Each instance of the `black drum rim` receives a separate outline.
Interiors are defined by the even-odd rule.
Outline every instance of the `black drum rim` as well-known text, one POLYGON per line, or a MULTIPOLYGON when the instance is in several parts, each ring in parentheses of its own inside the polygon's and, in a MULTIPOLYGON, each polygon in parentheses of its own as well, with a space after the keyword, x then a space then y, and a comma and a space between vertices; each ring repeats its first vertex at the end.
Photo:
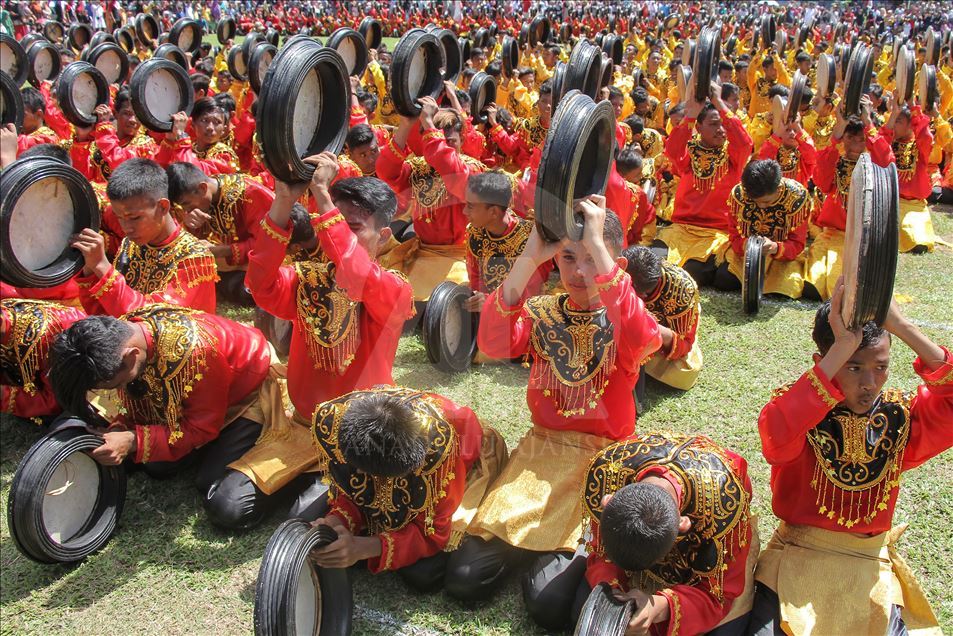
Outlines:
POLYGON ((265 548, 256 583, 254 613, 254 631, 257 636, 280 636, 297 633, 294 614, 294 600, 297 590, 297 581, 304 567, 312 567, 312 577, 316 579, 321 588, 322 606, 326 603, 332 608, 346 607, 346 611, 332 612, 322 611, 316 633, 329 636, 348 636, 351 632, 353 601, 351 583, 346 569, 319 568, 311 563, 307 555, 316 548, 322 547, 336 540, 337 534, 327 525, 312 527, 310 523, 300 518, 285 520, 273 533, 265 548))
POLYGON ((188 73, 189 69, 187 55, 178 46, 170 42, 161 44, 157 47, 153 55, 153 59, 165 59, 174 63, 180 66, 188 73))
POLYGON ((265 31, 264 37, 265 41, 269 42, 277 48, 280 42, 280 34, 275 28, 270 28, 265 31))
POLYGON ((150 48, 156 41, 160 32, 159 24, 155 17, 149 14, 142 13, 138 15, 135 20, 135 31, 141 43, 150 48))
POLYGON ((237 33, 237 25, 235 20, 231 17, 221 18, 216 26, 216 36, 219 42, 223 46, 227 44, 229 40, 233 39, 237 33))
MULTIPOLYGON (((269 65, 273 62, 278 52, 278 48, 268 42, 259 42, 252 51, 251 58, 247 67, 247 79, 253 91, 256 95, 260 93, 265 74, 259 73, 259 69, 264 57, 270 54, 271 58, 269 65)), ((268 71, 266 67, 265 73, 268 71)))
POLYGON ((458 42, 460 47, 462 60, 469 60, 471 51, 472 45, 471 41, 467 38, 458 38, 458 42))
POLYGON ((762 43, 766 48, 770 46, 771 43, 775 42, 777 31, 777 22, 775 16, 772 14, 766 14, 762 16, 760 27, 760 39, 762 43))
POLYGON ((454 32, 448 29, 438 29, 432 32, 443 47, 445 64, 444 69, 443 80, 456 84, 464 64, 464 59, 460 42, 454 32))
POLYGON ((611 34, 603 39, 602 49, 610 58, 614 66, 621 66, 624 52, 624 45, 623 38, 615 34, 611 34))
POLYGON ((874 61, 871 48, 864 44, 858 44, 850 56, 845 82, 844 108, 848 115, 860 113, 860 103, 861 99, 868 89, 871 81, 871 74, 873 70, 874 61))
POLYGON ((422 97, 427 96, 436 98, 444 89, 441 69, 445 64, 443 47, 434 35, 421 29, 415 29, 407 32, 398 42, 394 49, 391 67, 391 96, 395 109, 399 114, 409 117, 414 117, 420 114, 420 107, 416 101, 422 97), (420 47, 427 50, 425 61, 426 65, 425 76, 421 84, 420 91, 417 95, 410 95, 409 78, 414 54, 420 47))
POLYGON ((52 20, 45 22, 43 30, 43 35, 52 42, 59 44, 63 42, 67 32, 65 25, 58 21, 52 20))
POLYGON ((796 119, 800 111, 800 107, 807 89, 808 78, 798 70, 793 76, 791 86, 785 118, 787 123, 793 123, 796 119))
POLYGON ((186 52, 193 53, 200 48, 204 34, 204 30, 199 22, 193 19, 183 17, 176 21, 169 32, 169 42, 186 52), (187 31, 192 31, 192 39, 190 46, 183 48, 180 43, 180 37, 187 31))
POLYGON ((936 103, 939 97, 937 79, 936 67, 925 63, 921 66, 917 90, 918 96, 921 106, 926 110, 931 109, 936 103))
POLYGON ((127 54, 131 54, 135 52, 135 31, 128 26, 124 26, 116 29, 113 31, 113 35, 116 41, 119 45, 127 54))
POLYGON ((381 21, 369 16, 364 18, 359 26, 358 30, 365 38, 365 43, 369 49, 376 49, 381 45, 383 34, 383 29, 381 21))
POLYGON ((924 63, 928 65, 935 66, 939 64, 942 43, 938 33, 931 27, 927 28, 925 51, 924 63))
POLYGON ((257 44, 259 42, 265 41, 264 35, 258 32, 253 31, 246 35, 240 46, 242 52, 243 60, 246 66, 246 76, 247 74, 247 68, 254 48, 257 44))
POLYGON ((16 74, 6 74, 18 87, 23 85, 27 78, 29 73, 29 66, 26 52, 19 42, 13 37, 4 33, 0 35, 0 46, 9 48, 14 60, 16 67, 16 74))
POLYGON ((164 71, 169 72, 179 85, 180 91, 179 111, 190 115, 194 104, 194 91, 188 73, 182 66, 164 58, 158 58, 154 57, 140 64, 136 69, 130 81, 131 99, 132 106, 138 120, 147 128, 156 132, 170 132, 172 128, 171 118, 166 121, 161 121, 152 114, 145 102, 145 89, 148 76, 155 72, 164 71))
POLYGON ((60 54, 56 46, 44 39, 33 42, 27 50, 28 66, 28 77, 30 84, 35 87, 39 87, 43 81, 55 79, 61 73, 62 66, 60 54), (36 75, 35 63, 36 59, 42 51, 48 51, 50 56, 51 64, 51 69, 50 74, 44 77, 40 77, 36 75))
POLYGON ((519 48, 518 41, 514 38, 510 36, 505 36, 503 40, 501 59, 502 57, 501 71, 503 76, 507 78, 515 77, 515 72, 519 65, 519 48))
POLYGON ((467 371, 470 367, 476 350, 476 334, 477 330, 476 315, 465 308, 464 303, 473 293, 468 287, 449 281, 445 281, 436 286, 430 296, 425 312, 422 339, 429 360, 440 370, 447 373, 458 373, 467 371), (459 311, 461 330, 459 346, 455 349, 451 348, 446 328, 447 320, 446 316, 449 311, 459 311))
POLYGON ((472 78, 469 90, 469 94, 471 102, 471 108, 470 113, 474 124, 484 124, 488 122, 487 106, 496 101, 497 89, 495 79, 487 73, 480 71, 472 78))
POLYGON ((109 104, 109 83, 101 71, 89 62, 78 61, 68 64, 63 70, 56 85, 56 97, 66 119, 76 126, 88 127, 93 125, 98 121, 94 111, 86 116, 76 108, 72 98, 73 83, 82 76, 87 75, 92 79, 96 86, 97 92, 97 105, 109 104))
POLYGON ((93 34, 86 48, 90 50, 94 49, 101 44, 106 42, 110 42, 118 45, 115 36, 111 33, 104 31, 98 31, 93 34))
POLYGON ((245 59, 242 48, 238 46, 233 46, 230 50, 227 57, 227 61, 229 72, 237 81, 248 81, 248 65, 245 59), (243 72, 238 65, 240 61, 246 67, 243 72))
POLYGON ((711 83, 717 76, 717 70, 720 53, 720 33, 716 28, 704 27, 695 46, 692 67, 693 78, 695 89, 695 99, 700 101, 709 97, 711 83))
POLYGON ((600 87, 601 88, 605 88, 611 85, 613 80, 614 65, 611 58, 603 52, 601 56, 600 87))
POLYGON ((355 51, 355 59, 353 68, 348 69, 348 76, 361 76, 368 65, 369 53, 365 39, 359 31, 346 27, 340 27, 334 31, 328 39, 325 45, 336 50, 347 41, 350 41, 355 51))
POLYGON ((78 51, 82 50, 85 46, 89 44, 93 36, 93 31, 89 25, 82 23, 73 23, 69 28, 67 35, 67 41, 69 45, 73 50, 78 51))
POLYGON ((3 94, 3 100, 4 108, 0 125, 13 124, 18 135, 22 131, 24 112, 24 107, 21 94, 18 86, 10 76, 4 72, 0 70, 0 90, 3 94))
POLYGON ((916 88, 914 84, 916 71, 915 62, 915 57, 909 47, 901 46, 896 57, 896 68, 895 73, 897 98, 899 102, 904 103, 913 95, 916 88))
POLYGON ((599 583, 591 592, 583 606, 573 636, 623 636, 633 613, 635 609, 634 600, 620 601, 615 598, 611 587, 605 583, 599 583))
MULTIPOLYGON (((87 56, 87 61, 98 69, 97 62, 101 56, 109 52, 113 52, 118 56, 119 62, 119 71, 116 81, 110 81, 110 77, 106 77, 107 83, 121 85, 125 82, 128 75, 129 64, 128 55, 122 47, 117 44, 110 42, 103 42, 91 50, 87 56)), ((103 73, 104 78, 106 73, 103 73)))
POLYGON ((587 41, 580 41, 572 51, 566 67, 562 88, 564 94, 571 90, 579 90, 594 100, 598 99, 600 84, 602 76, 601 53, 600 49, 587 41))
POLYGON ((64 460, 72 454, 91 450, 102 445, 102 437, 91 432, 84 426, 69 426, 52 431, 33 444, 21 460, 14 475, 7 507, 8 525, 15 543, 22 554, 39 563, 69 563, 79 561, 105 546, 116 530, 124 505, 126 490, 126 475, 123 466, 104 466, 91 459, 99 469, 100 491, 93 512, 80 532, 64 542, 57 542, 49 537, 43 524, 42 496, 38 497, 36 486, 42 484, 41 493, 60 464, 52 464, 57 459, 64 460))
POLYGON ((750 315, 757 314, 760 308, 761 300, 763 292, 766 256, 763 249, 765 237, 757 235, 751 235, 744 242, 744 262, 742 280, 742 299, 744 313, 750 315))
POLYGON ((582 217, 573 211, 573 200, 592 194, 604 194, 615 149, 615 119, 613 110, 608 101, 595 102, 587 95, 571 89, 561 98, 545 140, 535 190, 536 227, 547 241, 557 241, 567 238, 573 241, 581 240, 583 229, 582 217))
POLYGON ((313 70, 317 72, 324 100, 316 129, 312 134, 308 149, 300 157, 294 145, 294 131, 283 126, 263 125, 263 118, 258 119, 257 128, 263 151, 263 156, 267 169, 278 179, 288 182, 310 181, 315 166, 303 163, 303 158, 324 151, 339 153, 343 147, 349 125, 350 101, 350 84, 344 62, 336 50, 303 40, 281 49, 268 68, 259 97, 259 113, 267 113, 278 122, 293 122, 297 96, 308 74, 313 70))

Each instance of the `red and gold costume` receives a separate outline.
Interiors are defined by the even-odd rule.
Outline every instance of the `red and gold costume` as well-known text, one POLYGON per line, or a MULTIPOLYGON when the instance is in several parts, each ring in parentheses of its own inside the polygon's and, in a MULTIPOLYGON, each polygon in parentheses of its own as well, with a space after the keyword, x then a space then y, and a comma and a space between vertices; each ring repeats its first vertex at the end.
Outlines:
POLYGON ((17 156, 36 145, 47 144, 60 144, 60 139, 52 129, 46 126, 41 126, 31 133, 18 135, 17 142, 17 156))
POLYGON ((151 159, 157 156, 159 150, 159 146, 144 127, 140 127, 136 135, 123 142, 118 136, 115 128, 111 123, 103 122, 97 125, 93 132, 93 142, 90 147, 89 158, 90 163, 98 173, 99 180, 107 181, 115 168, 124 161, 131 158, 144 158, 151 159))
POLYGON ((703 633, 750 612, 753 596, 753 579, 748 560, 757 554, 758 540, 749 510, 752 492, 746 461, 740 456, 717 445, 707 437, 670 434, 650 434, 636 436, 608 447, 593 458, 586 477, 583 497, 585 520, 591 531, 589 540, 586 579, 592 587, 605 582, 621 592, 632 588, 664 597, 669 607, 669 620, 652 626, 652 634, 671 636, 703 633), (599 523, 603 509, 602 499, 649 476, 668 480, 676 492, 680 513, 691 521, 691 528, 685 533, 680 533, 671 551, 658 563, 643 572, 629 572, 610 561, 602 546, 599 523))
POLYGON ((48 354, 54 338, 72 324, 86 316, 82 310, 47 301, 4 296, 0 301, 0 391, 0 412, 9 413, 21 418, 38 418, 59 414, 61 409, 55 398, 48 376, 48 354))
POLYGON ((547 133, 549 128, 543 125, 539 117, 535 116, 531 118, 517 119, 513 127, 513 134, 509 133, 499 124, 491 128, 489 133, 490 137, 504 155, 515 165, 527 169, 529 174, 522 189, 522 196, 513 202, 513 208, 523 216, 535 205, 534 199, 537 174, 547 133))
POLYGON ((919 245, 933 251, 936 240, 929 208, 926 200, 932 193, 932 186, 929 163, 930 156, 933 148, 933 135, 930 130, 930 118, 924 114, 919 106, 914 106, 911 110, 911 120, 912 136, 905 140, 897 140, 894 135, 894 130, 885 126, 880 129, 881 134, 887 142, 891 144, 897 167, 900 193, 900 252, 907 252, 919 245))
POLYGON ((184 137, 171 144, 164 138, 154 159, 163 166, 167 166, 175 162, 191 163, 210 176, 218 174, 230 174, 239 172, 240 168, 239 158, 233 149, 223 141, 217 142, 204 151, 199 151, 189 137, 184 137))
POLYGON ((484 305, 478 333, 479 350, 492 358, 511 359, 528 354, 532 361, 527 396, 533 427, 522 439, 500 477, 478 513, 470 532, 484 538, 498 537, 511 545, 534 551, 574 550, 581 533, 581 511, 577 491, 591 455, 614 441, 633 434, 636 417, 633 394, 641 363, 662 344, 657 323, 633 290, 629 276, 616 266, 609 274, 595 278, 601 305, 586 310, 574 307, 568 295, 533 297, 515 306, 505 306, 500 288, 491 294, 484 305))
MULTIPOLYGON (((498 288, 509 273, 517 257, 521 254, 532 231, 533 222, 509 215, 507 230, 501 237, 494 236, 485 229, 467 225, 467 251, 466 262, 470 287, 472 290, 488 294, 498 288)), ((528 295, 536 295, 552 268, 551 262, 539 267, 538 278, 531 283, 528 295)))
MULTIPOLYGON (((851 178, 856 161, 847 159, 842 140, 834 138, 830 146, 818 152, 818 162, 813 181, 825 196, 820 212, 816 215, 814 222, 821 230, 805 254, 805 266, 804 281, 813 285, 823 299, 829 298, 842 271, 841 253, 843 249, 846 223, 846 207, 851 178)), ((871 126, 865 130, 867 151, 875 164, 885 167, 895 160, 889 142, 871 126)))
POLYGON ((762 146, 758 155, 758 159, 771 159, 777 161, 781 167, 783 177, 795 180, 806 188, 813 175, 817 164, 817 151, 811 138, 801 130, 796 139, 797 143, 796 147, 789 147, 783 144, 781 138, 773 134, 762 146))
POLYGON ((945 358, 939 368, 931 372, 918 357, 913 367, 923 381, 915 395, 893 390, 884 391, 870 412, 860 415, 838 404, 845 398, 838 385, 816 365, 796 382, 776 390, 758 418, 763 454, 771 467, 772 509, 782 523, 759 559, 757 579, 779 594, 782 618, 795 634, 808 633, 807 621, 817 633, 885 633, 892 603, 903 606, 903 618, 909 630, 937 625, 914 577, 892 546, 905 527, 892 528, 901 475, 953 446, 949 427, 953 417, 953 356, 944 348, 945 358))
POLYGON ((751 236, 763 236, 778 244, 778 252, 765 256, 764 273, 764 293, 777 293, 793 298, 800 298, 803 290, 803 260, 801 256, 804 249, 811 210, 811 198, 805 186, 792 179, 782 177, 776 201, 768 207, 761 207, 748 197, 740 183, 732 189, 730 203, 735 223, 730 230, 731 249, 726 256, 729 271, 740 281, 743 277, 746 239, 751 236))
POLYGON ((692 139, 695 120, 686 118, 674 128, 665 145, 665 153, 671 163, 671 172, 679 178, 672 216, 672 225, 658 232, 658 236, 669 248, 669 261, 681 266, 691 259, 704 262, 714 255, 717 264, 721 263, 729 246, 729 234, 732 226, 728 202, 731 190, 740 180, 741 174, 752 152, 751 139, 740 120, 729 111, 720 112, 727 135, 727 141, 719 148, 706 147, 697 139, 692 139))
POLYGON ((643 365, 643 372, 665 384, 681 390, 687 390, 694 386, 703 364, 703 355, 696 338, 701 312, 700 298, 697 284, 689 274, 674 264, 661 262, 661 279, 655 290, 644 299, 646 309, 660 325, 673 331, 673 340, 667 352, 661 349, 652 355, 643 365))
POLYGON ((447 144, 443 134, 437 129, 424 130, 422 137, 422 156, 410 156, 410 148, 401 149, 391 140, 382 148, 377 164, 379 177, 394 189, 402 206, 409 206, 417 238, 402 244, 399 248, 405 255, 403 269, 412 283, 415 300, 426 301, 434 287, 445 280, 466 284, 465 247, 467 221, 463 211, 467 182, 470 175, 483 172, 485 168, 479 161, 458 152, 447 144))
POLYGON ((159 246, 137 245, 125 237, 111 267, 101 279, 94 275, 82 276, 78 279, 82 304, 88 313, 119 316, 151 303, 167 303, 213 313, 216 306, 215 283, 218 279, 214 259, 210 251, 197 239, 179 227, 159 246))
POLYGON ((235 418, 229 419, 229 409, 241 404, 257 391, 268 376, 272 357, 270 347, 261 332, 215 315, 176 306, 157 304, 140 308, 124 316, 125 320, 143 325, 147 344, 147 362, 141 374, 134 382, 148 388, 142 396, 136 396, 127 389, 117 390, 125 411, 123 418, 136 435, 137 445, 134 462, 175 461, 216 438, 220 430, 235 418))
POLYGON ((462 536, 473 510, 505 457, 505 444, 495 431, 484 429, 471 409, 459 406, 439 395, 402 388, 385 388, 351 393, 320 405, 314 415, 313 437, 328 463, 328 476, 331 482, 329 515, 337 517, 352 533, 380 538, 382 554, 367 561, 368 570, 373 573, 400 569, 441 551, 454 549, 462 536), (342 418, 350 402, 357 398, 382 392, 402 401, 414 412, 429 437, 428 449, 423 465, 410 475, 399 477, 381 477, 370 475, 348 465, 343 457, 338 444, 338 433, 342 418), (494 450, 481 456, 481 448, 485 442, 494 450))

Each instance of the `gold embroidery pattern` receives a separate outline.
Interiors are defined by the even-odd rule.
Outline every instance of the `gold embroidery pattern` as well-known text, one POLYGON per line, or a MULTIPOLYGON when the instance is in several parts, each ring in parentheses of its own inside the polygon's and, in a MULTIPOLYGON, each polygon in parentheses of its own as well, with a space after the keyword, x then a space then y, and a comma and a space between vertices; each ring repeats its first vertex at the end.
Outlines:
POLYGON ((835 409, 819 424, 808 432, 807 440, 815 452, 816 462, 811 484, 816 493, 818 512, 848 529, 862 522, 868 524, 881 512, 886 510, 891 496, 899 485, 904 452, 910 436, 910 396, 896 390, 888 390, 883 393, 879 402, 869 415, 857 415, 845 408, 835 409))
MULTIPOLYGON (((589 526, 601 518, 603 497, 635 482, 638 475, 651 466, 661 466, 672 472, 683 486, 682 511, 692 522, 691 531, 679 535, 673 548, 663 561, 642 572, 630 573, 637 582, 634 586, 647 592, 680 584, 691 585, 708 578, 716 598, 722 599, 724 573, 732 557, 734 544, 746 545, 748 538, 750 493, 723 449, 706 437, 671 434, 648 434, 635 439, 614 444, 601 451, 591 462, 583 492, 584 525, 589 526)), ((590 552, 605 556, 602 546, 591 546, 590 552)))
POLYGON ((908 182, 912 180, 916 170, 918 155, 918 148, 916 139, 912 139, 908 141, 901 141, 893 140, 892 147, 896 160, 896 165, 900 182, 908 182))
POLYGON ((382 556, 384 560, 382 569, 386 571, 391 569, 393 558, 393 536, 388 532, 384 532, 379 535, 382 541, 382 556))
POLYGON ((116 269, 113 268, 97 290, 91 293, 92 297, 97 300, 101 299, 114 285, 119 275, 116 269))
POLYGON ((711 191, 720 180, 727 174, 728 166, 728 159, 727 140, 720 148, 712 148, 702 145, 699 140, 693 140, 688 143, 688 150, 690 162, 696 185, 703 191, 711 191))
POLYGON ((662 274, 657 288, 645 302, 646 309, 654 316, 659 323, 680 335, 686 335, 698 321, 700 310, 700 297, 697 285, 687 272, 673 264, 663 260, 661 270, 662 274))
POLYGON ((483 228, 475 228, 471 225, 467 225, 467 248, 478 264, 481 279, 488 292, 495 290, 503 281, 510 271, 516 259, 522 252, 530 235, 533 225, 531 221, 521 219, 513 230, 501 237, 495 237, 483 228))
POLYGON ((182 277, 176 276, 180 268, 185 271, 184 282, 188 287, 193 288, 204 282, 217 281, 217 271, 212 253, 196 238, 183 230, 170 243, 162 247, 140 246, 124 237, 114 262, 114 267, 122 273, 127 283, 135 290, 143 294, 151 294, 161 291, 175 280, 177 285, 176 291, 181 294, 185 294, 181 286, 182 277))
POLYGON ((924 380, 925 384, 932 386, 941 386, 953 382, 953 363, 947 362, 943 363, 947 367, 947 371, 944 375, 937 379, 929 380, 924 380))
POLYGON ((770 400, 772 401, 782 396, 788 392, 795 383, 787 383, 783 385, 772 390, 770 400))
POLYGON ((670 623, 669 636, 678 636, 680 631, 681 611, 681 604, 680 599, 677 593, 670 589, 666 589, 659 592, 669 601, 671 607, 670 616, 670 623))
POLYGON ((141 460, 142 463, 147 463, 151 454, 151 434, 152 426, 142 426, 143 434, 143 448, 141 460))
POLYGON ((360 342, 360 303, 351 300, 343 289, 338 287, 335 279, 333 263, 297 262, 294 266, 298 279, 296 302, 298 319, 308 351, 315 368, 343 375, 353 360, 360 342))
POLYGON ((283 245, 288 245, 290 241, 290 236, 285 236, 281 234, 272 227, 272 222, 268 216, 265 216, 260 223, 263 230, 267 236, 280 243, 283 245))
POLYGON ((4 314, 8 314, 11 325, 11 337, 8 343, 0 345, 0 370, 14 385, 20 385, 25 392, 32 396, 36 394, 36 384, 37 376, 47 359, 53 338, 64 329, 57 315, 71 310, 67 307, 48 301, 14 298, 3 298, 0 302, 4 314))
POLYGON ((769 89, 777 83, 767 79, 763 77, 759 77, 756 82, 756 90, 758 95, 762 98, 767 99, 769 89))
POLYGON ((229 244, 238 242, 239 238, 237 232, 235 214, 243 199, 246 187, 243 174, 223 174, 212 177, 218 182, 218 194, 217 199, 212 205, 209 211, 210 218, 208 222, 210 241, 218 244, 229 244))
POLYGON ((313 228, 316 234, 329 228, 335 224, 341 222, 346 222, 346 221, 343 215, 338 213, 323 221, 314 225, 313 228))
POLYGON ((173 305, 163 304, 152 304, 125 314, 122 319, 146 323, 154 335, 154 351, 136 382, 143 384, 146 390, 141 398, 134 398, 127 390, 119 390, 119 396, 131 420, 146 425, 166 425, 170 431, 168 444, 175 444, 183 435, 179 427, 183 403, 192 391, 195 384, 203 379, 207 366, 207 353, 216 349, 218 340, 197 318, 202 312, 173 305))
POLYGON ((780 185, 781 193, 777 202, 766 208, 761 208, 748 198, 740 183, 732 189, 730 202, 735 218, 737 230, 742 237, 757 235, 767 237, 776 242, 783 241, 810 217, 811 209, 809 193, 805 187, 798 182, 784 177, 780 185))
POLYGON ((857 161, 849 160, 842 154, 836 165, 835 175, 837 191, 838 196, 841 198, 842 204, 846 206, 852 174, 857 161))
MULTIPOLYGON (((444 198, 448 196, 445 183, 436 168, 430 165, 424 157, 415 156, 407 159, 411 167, 410 184, 415 200, 426 216, 426 221, 431 222, 430 213, 441 204, 444 198)), ((459 155, 463 161, 471 171, 482 171, 486 168, 481 162, 466 155, 459 155)))
POLYGON ((783 177, 789 178, 793 179, 797 177, 800 165, 801 156, 799 148, 795 147, 791 147, 781 144, 778 149, 776 156, 776 160, 780 165, 783 177))
POLYGON ((459 451, 459 445, 455 428, 447 421, 437 402, 425 393, 405 388, 392 387, 369 391, 357 391, 320 405, 315 413, 312 428, 314 438, 329 458, 328 471, 332 492, 345 492, 363 514, 368 536, 401 530, 419 515, 424 515, 424 530, 429 536, 434 533, 435 511, 437 506, 447 495, 446 489, 455 477, 454 472, 459 451), (414 411, 429 438, 428 449, 423 465, 411 474, 398 477, 381 477, 369 475, 347 464, 338 445, 338 435, 342 419, 351 401, 368 394, 385 392, 402 401, 414 411))
POLYGON ((518 119, 514 127, 515 132, 523 138, 527 147, 533 149, 540 145, 545 141, 548 129, 541 124, 538 116, 525 119, 518 119))
POLYGON ((839 402, 828 390, 816 373, 813 367, 806 374, 808 379, 820 398, 827 404, 828 408, 834 408, 839 402))
POLYGON ((609 377, 615 368, 617 349, 614 339, 614 330, 604 307, 593 311, 575 310, 568 307, 568 293, 557 296, 540 296, 532 298, 525 305, 529 315, 534 322, 531 338, 531 344, 539 364, 532 365, 530 386, 541 390, 545 396, 552 399, 558 414, 564 417, 580 415, 596 407, 609 382, 609 377))
POLYGON ((234 150, 224 142, 220 141, 214 144, 205 151, 200 151, 193 145, 193 151, 199 159, 218 160, 226 162, 233 171, 238 172, 239 166, 239 160, 234 150))

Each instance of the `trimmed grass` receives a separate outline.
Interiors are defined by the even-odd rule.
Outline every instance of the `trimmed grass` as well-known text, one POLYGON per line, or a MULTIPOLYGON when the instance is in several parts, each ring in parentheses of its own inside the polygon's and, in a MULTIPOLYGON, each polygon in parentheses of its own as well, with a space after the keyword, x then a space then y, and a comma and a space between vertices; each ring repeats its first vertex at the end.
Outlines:
MULTIPOLYGON (((283 516, 277 511, 258 530, 230 537, 217 531, 205 519, 189 473, 161 484, 138 473, 131 475, 126 506, 118 533, 104 550, 74 567, 43 566, 29 561, 16 550, 4 517, 0 524, 0 634, 251 634, 255 579, 264 545, 283 516)), ((648 411, 639 419, 638 429, 703 433, 740 452, 749 462, 762 541, 766 541, 777 522, 770 510, 769 468, 761 456, 756 419, 772 388, 796 378, 810 364, 813 303, 771 301, 754 320, 741 315, 739 296, 704 290, 700 336, 707 366, 696 387, 684 394, 649 383, 648 411)), ((441 594, 421 597, 409 592, 395 574, 373 576, 361 571, 354 576, 355 634, 537 634, 522 608, 517 577, 512 578, 491 603, 464 608, 441 594)), ((953 631, 953 594, 949 586, 953 556, 953 533, 948 522, 953 510, 953 453, 948 452, 905 476, 894 523, 911 523, 898 547, 920 580, 945 631, 953 631)), ((518 366, 483 366, 466 375, 449 376, 432 368, 416 335, 402 338, 393 374, 398 383, 436 391, 473 408, 483 421, 497 427, 512 447, 529 425, 524 391, 529 372, 518 366)), ((901 255, 896 290, 906 313, 939 343, 953 347, 949 273, 953 268, 953 250, 942 246, 929 256, 901 255)), ((0 505, 5 509, 16 464, 41 431, 5 417, 0 424, 0 505)), ((911 367, 913 355, 904 345, 895 342, 891 386, 912 390, 918 381, 911 367)), ((933 215, 938 233, 953 244, 953 215, 942 211, 933 215)), ((222 314, 248 321, 250 312, 223 307, 222 314)))

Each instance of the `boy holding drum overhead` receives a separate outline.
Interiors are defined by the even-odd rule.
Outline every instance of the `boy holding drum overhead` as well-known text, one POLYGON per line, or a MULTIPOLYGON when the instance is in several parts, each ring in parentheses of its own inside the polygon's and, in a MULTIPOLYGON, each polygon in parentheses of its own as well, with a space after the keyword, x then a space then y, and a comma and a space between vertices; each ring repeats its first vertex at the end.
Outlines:
POLYGON ((871 321, 852 331, 844 323, 841 310, 844 286, 839 283, 831 300, 817 309, 812 336, 818 349, 813 366, 794 383, 778 388, 760 414, 758 423, 764 456, 772 468, 773 511, 782 522, 759 558, 755 599, 750 633, 767 636, 779 633, 782 625, 786 634, 856 634, 941 633, 922 591, 894 546, 906 526, 892 526, 901 475, 953 446, 953 356, 921 333, 892 303, 882 327, 871 321), (915 394, 882 388, 887 381, 892 337, 897 337, 918 355, 912 366, 922 381, 915 394))
POLYGON ((82 276, 78 279, 82 304, 88 313, 119 316, 150 303, 168 303, 214 313, 216 305, 215 283, 218 279, 214 257, 205 245, 179 225, 171 213, 166 172, 157 162, 148 159, 134 158, 125 161, 115 169, 106 188, 113 212, 125 236, 112 265, 106 257, 103 235, 87 228, 73 237, 72 246, 82 252, 85 262, 82 276))
POLYGON ((633 433, 636 417, 633 394, 641 363, 662 344, 658 325, 633 289, 622 258, 623 232, 618 216, 605 210, 604 197, 592 196, 579 202, 577 209, 585 216, 583 240, 546 243, 536 228, 501 286, 485 300, 478 335, 479 349, 490 357, 509 359, 528 354, 532 361, 527 397, 533 425, 514 450, 504 470, 482 504, 460 549, 451 556, 446 583, 447 592, 463 601, 490 597, 523 553, 535 557, 524 581, 524 601, 533 620, 550 629, 560 629, 569 623, 569 610, 585 560, 572 556, 582 535, 579 489, 592 454, 633 433), (527 298, 526 288, 540 267, 555 258, 566 294, 527 298))
POLYGON ((195 103, 191 117, 194 141, 187 131, 190 117, 183 112, 173 114, 173 128, 162 141, 154 160, 165 166, 177 161, 194 164, 208 175, 236 173, 240 171, 240 163, 237 154, 226 142, 230 115, 215 98, 205 97, 195 103))

